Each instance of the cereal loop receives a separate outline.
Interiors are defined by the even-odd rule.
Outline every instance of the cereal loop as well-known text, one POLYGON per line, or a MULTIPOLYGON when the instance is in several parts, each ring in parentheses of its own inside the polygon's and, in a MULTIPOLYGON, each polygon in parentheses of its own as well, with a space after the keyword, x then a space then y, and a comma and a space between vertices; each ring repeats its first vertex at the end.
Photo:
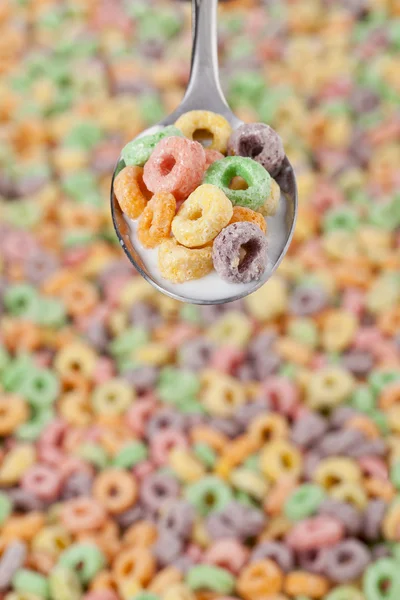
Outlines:
POLYGON ((170 237, 171 227, 176 211, 176 201, 172 194, 164 192, 160 192, 154 196, 147 204, 139 219, 137 235, 139 240, 144 247, 149 248, 154 248, 170 237))
POLYGON ((151 195, 146 186, 143 179, 143 171, 142 167, 130 166, 124 168, 116 177, 114 181, 114 189, 115 195, 122 210, 129 218, 134 219, 138 218, 143 211, 151 195))
POLYGON ((212 136, 212 140, 209 149, 218 151, 221 153, 226 153, 227 149, 228 140, 231 134, 232 129, 228 121, 221 115, 210 111, 200 110, 194 110, 184 114, 176 121, 175 126, 181 130, 186 137, 192 140, 195 139, 195 134, 202 131, 206 132, 212 136))

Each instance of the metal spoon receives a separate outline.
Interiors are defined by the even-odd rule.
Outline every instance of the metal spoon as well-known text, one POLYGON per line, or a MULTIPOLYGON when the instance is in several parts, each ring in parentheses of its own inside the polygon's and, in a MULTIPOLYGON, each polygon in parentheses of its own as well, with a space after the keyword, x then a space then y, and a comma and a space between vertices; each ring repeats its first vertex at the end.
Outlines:
MULTIPOLYGON (((281 262, 288 249, 293 234, 297 213, 297 190, 294 172, 287 158, 276 180, 282 190, 278 213, 268 219, 268 264, 265 272, 259 281, 255 281, 253 286, 243 285, 244 289, 238 293, 236 285, 233 293, 228 293, 227 297, 214 299, 200 299, 172 291, 171 286, 164 286, 162 277, 155 279, 145 264, 130 237, 130 230, 114 193, 114 178, 126 164, 120 157, 115 170, 111 190, 111 208, 114 227, 123 250, 133 265, 145 279, 160 291, 177 300, 194 304, 219 304, 240 299, 253 292, 265 283, 281 262)), ((195 109, 209 110, 223 115, 235 129, 243 123, 232 113, 223 94, 219 79, 217 45, 217 10, 218 0, 192 0, 193 30, 193 42, 190 79, 185 95, 179 107, 169 116, 162 120, 159 124, 145 130, 140 136, 155 133, 163 127, 173 124, 182 114, 195 109)))

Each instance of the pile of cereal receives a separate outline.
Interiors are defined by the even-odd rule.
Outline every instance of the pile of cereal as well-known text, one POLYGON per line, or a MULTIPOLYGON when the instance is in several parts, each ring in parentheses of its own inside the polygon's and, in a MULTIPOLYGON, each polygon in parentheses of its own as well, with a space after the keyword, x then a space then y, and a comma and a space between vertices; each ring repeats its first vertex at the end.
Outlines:
POLYGON ((162 128, 159 132, 143 136, 127 144, 121 152, 125 166, 116 176, 114 184, 115 195, 125 215, 132 220, 138 219, 137 239, 144 248, 158 248, 158 267, 162 277, 176 283, 202 278, 214 269, 223 280, 230 283, 247 283, 259 280, 266 269, 267 259, 266 217, 277 213, 281 189, 272 177, 277 177, 282 169, 285 154, 281 138, 267 125, 260 123, 242 125, 233 131, 228 121, 221 115, 206 110, 195 110, 183 114, 174 125, 162 128), (210 136, 211 144, 207 147, 194 140, 197 131, 210 136))
POLYGON ((399 85, 398 52, 400 45, 399 4, 388 0, 229 1, 220 5, 220 58, 228 101, 243 122, 267 122, 280 134, 296 171, 300 195, 299 218, 290 252, 269 282, 243 301, 221 306, 190 306, 159 294, 135 273, 122 253, 111 224, 108 197, 113 169, 123 145, 178 106, 188 79, 190 43, 190 5, 162 0, 1 0, 0 17, 0 600, 397 600, 400 596, 400 332, 399 85))

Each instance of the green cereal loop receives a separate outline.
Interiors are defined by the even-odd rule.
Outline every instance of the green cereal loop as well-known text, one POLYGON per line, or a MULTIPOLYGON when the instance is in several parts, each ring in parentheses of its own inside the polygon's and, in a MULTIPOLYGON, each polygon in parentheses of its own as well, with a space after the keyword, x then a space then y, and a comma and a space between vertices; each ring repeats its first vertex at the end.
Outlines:
POLYGON ((388 420, 388 416, 383 412, 377 409, 373 409, 375 410, 370 411, 368 415, 377 426, 382 436, 383 435, 387 435, 390 430, 388 420))
POLYGON ((143 166, 148 160, 159 141, 167 137, 175 136, 179 137, 183 137, 183 133, 179 129, 172 125, 166 127, 159 132, 141 137, 133 140, 130 142, 122 149, 121 154, 126 166, 143 166))
POLYGON ((372 371, 372 372, 368 379, 368 382, 375 394, 379 396, 381 393, 387 386, 400 380, 400 372, 393 370, 384 370, 380 371, 372 371))
POLYGON ((253 454, 246 459, 243 464, 246 469, 255 472, 260 472, 259 461, 259 457, 257 454, 253 454))
POLYGON ((37 370, 32 370, 23 382, 20 388, 20 392, 33 406, 40 408, 45 408, 51 405, 57 398, 59 391, 59 384, 58 377, 53 372, 48 369, 35 369, 37 370))
POLYGON ((306 318, 298 318, 289 323, 288 328, 288 333, 290 337, 311 348, 311 349, 315 349, 318 343, 318 338, 319 334, 315 323, 312 319, 306 318))
POLYGON ((198 481, 187 487, 186 492, 186 498, 190 503, 194 505, 198 512, 203 516, 205 516, 212 512, 221 510, 232 500, 233 496, 231 488, 221 479, 215 476, 209 476, 198 481))
POLYGON ((191 322, 192 323, 196 323, 196 324, 201 322, 201 314, 199 309, 198 306, 189 304, 184 304, 180 311, 180 317, 185 321, 191 322))
POLYGON ((185 580, 190 589, 194 591, 203 590, 207 590, 225 595, 233 593, 235 586, 235 577, 228 571, 219 567, 199 564, 192 567, 188 570, 185 580))
POLYGON ((130 327, 112 341, 109 347, 112 355, 118 357, 131 353, 135 350, 146 344, 150 338, 149 333, 146 329, 139 327, 130 327))
POLYGON ((31 417, 30 421, 24 423, 16 430, 16 436, 19 440, 32 442, 37 440, 44 429, 54 418, 55 414, 53 408, 46 408, 35 411, 33 408, 33 414, 31 417))
POLYGON ((0 525, 2 525, 6 520, 11 513, 12 511, 12 503, 10 499, 5 493, 1 492, 0 493, 0 525))
POLYGON ((102 469, 106 468, 108 464, 108 456, 106 452, 102 446, 95 443, 87 442, 79 447, 77 451, 77 455, 93 465, 97 468, 102 469))
POLYGON ((82 584, 88 584, 100 570, 104 568, 106 561, 104 555, 98 547, 92 544, 86 543, 77 543, 72 545, 62 553, 59 560, 59 564, 77 571, 82 584), (78 565, 83 565, 78 569, 78 565))
POLYGON ((364 595, 360 591, 360 590, 352 586, 341 586, 336 588, 328 594, 325 598, 325 600, 365 600, 364 595))
POLYGON ((50 596, 48 582, 47 578, 36 572, 26 569, 19 569, 15 574, 12 581, 13 587, 16 592, 28 592, 36 595, 42 598, 48 599, 50 596))
POLYGON ((351 209, 345 209, 333 209, 327 213, 325 217, 324 216, 323 227, 325 232, 329 232, 337 230, 355 231, 359 226, 359 219, 355 211, 351 209))
POLYGON ((37 323, 43 326, 59 328, 66 322, 66 311, 63 302, 56 298, 46 297, 42 297, 40 301, 37 313, 37 323))
POLYGON ((117 454, 114 458, 112 463, 114 467, 124 468, 128 469, 133 467, 139 463, 147 459, 148 453, 147 448, 145 444, 139 441, 133 441, 133 442, 126 444, 117 454))
POLYGON ((18 392, 23 382, 28 376, 31 371, 35 368, 29 354, 21 354, 6 367, 2 373, 1 382, 5 390, 13 392, 18 392))
POLYGON ((212 447, 205 443, 197 442, 193 447, 193 451, 195 455, 207 468, 212 469, 216 463, 217 457, 215 452, 212 447))
POLYGON ((267 171, 258 163, 250 158, 246 158, 237 156, 229 156, 213 163, 206 172, 204 179, 204 183, 212 184, 220 188, 231 201, 234 206, 243 206, 254 210, 258 210, 263 206, 265 199, 269 196, 271 187, 271 177, 267 171), (245 190, 231 190, 229 186, 231 181, 235 176, 239 176, 244 178, 249 187, 245 190))
POLYGON ((396 490, 400 490, 400 462, 397 462, 392 465, 390 472, 390 479, 396 490))
POLYGON ((49 576, 49 587, 52 600, 80 600, 82 596, 82 587, 77 573, 67 567, 60 565, 56 565, 52 570, 49 576))
POLYGON ((351 399, 351 404, 353 407, 361 412, 368 413, 373 410, 374 410, 376 403, 374 396, 371 390, 368 386, 359 386, 353 393, 351 399))
POLYGON ((398 600, 400 596, 400 570, 398 564, 395 560, 388 558, 383 558, 370 565, 366 570, 363 581, 363 589, 366 599, 367 600, 398 600), (382 582, 387 582, 390 584, 384 592, 381 588, 382 582))
POLYGON ((33 320, 36 318, 39 302, 39 297, 34 287, 25 283, 20 283, 8 287, 4 294, 4 303, 6 308, 12 316, 23 317, 33 320))
POLYGON ((293 521, 301 520, 313 515, 325 498, 325 494, 322 488, 317 485, 311 484, 304 484, 294 491, 290 497, 286 501, 284 505, 284 512, 287 518, 293 521))
POLYGON ((200 390, 200 381, 198 376, 190 371, 186 371, 171 367, 166 367, 161 371, 157 389, 158 393, 161 399, 165 402, 175 404, 179 407, 196 400, 197 395, 200 390))
POLYGON ((10 363, 10 357, 7 351, 4 347, 5 346, 0 345, 0 373, 4 371, 4 370, 10 363))
POLYGON ((140 593, 136 595, 130 600, 160 600, 160 596, 157 595, 150 592, 138 592, 140 593))
POLYGON ((234 156, 229 156, 213 163, 206 172, 204 179, 204 183, 209 183, 221 188, 234 205, 244 206, 256 210, 262 207, 265 197, 269 196, 271 183, 269 174, 260 164, 249 158, 234 156), (236 176, 240 176, 245 179, 248 185, 248 190, 231 190, 229 186, 231 181, 236 176))

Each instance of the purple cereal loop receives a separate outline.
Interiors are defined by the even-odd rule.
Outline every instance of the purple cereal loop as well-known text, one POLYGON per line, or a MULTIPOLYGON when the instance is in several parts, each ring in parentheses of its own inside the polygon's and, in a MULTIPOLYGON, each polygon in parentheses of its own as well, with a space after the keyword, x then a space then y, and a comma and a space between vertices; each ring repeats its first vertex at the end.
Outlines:
POLYGON ((210 360, 215 347, 215 343, 204 337, 198 337, 185 343, 179 351, 179 364, 185 369, 196 371, 198 371, 206 367, 210 360))
POLYGON ((371 353, 366 351, 358 350, 351 350, 345 354, 344 354, 341 360, 342 365, 352 373, 358 377, 363 377, 367 376, 372 369, 374 365, 374 359, 371 353))
POLYGON ((194 522, 195 514, 193 506, 184 500, 170 501, 162 511, 159 522, 159 527, 161 531, 169 532, 185 540, 189 538, 191 534, 194 522))
POLYGON ((328 549, 322 548, 323 549, 318 549, 306 551, 298 553, 297 557, 298 563, 302 570, 308 571, 311 573, 324 576, 326 572, 328 553, 328 549))
POLYGON ((222 433, 228 437, 232 439, 238 435, 241 430, 240 424, 236 421, 229 418, 213 417, 209 420, 208 424, 211 428, 217 431, 222 433))
POLYGON ((344 526, 348 535, 358 535, 362 527, 362 515, 352 504, 337 500, 329 498, 323 501, 318 510, 318 514, 323 515, 328 515, 337 518, 344 526))
POLYGON ((325 291, 321 287, 311 286, 303 286, 299 285, 293 292, 290 301, 290 309, 292 313, 298 316, 309 316, 319 312, 324 309, 327 303, 327 296, 325 291))
POLYGON ((144 508, 155 514, 161 509, 166 502, 177 497, 180 490, 178 482, 175 478, 164 473, 158 472, 150 475, 142 481, 140 492, 140 499, 144 508))
POLYGON ((160 567, 164 567, 170 564, 179 557, 182 553, 184 545, 182 539, 173 533, 168 531, 162 530, 160 533, 156 542, 152 548, 152 552, 157 561, 157 562, 160 567))
POLYGON ((224 228, 218 236, 214 239, 212 256, 215 269, 221 278, 225 281, 233 283, 250 283, 248 282, 259 280, 266 268, 267 256, 267 241, 266 237, 259 227, 252 223, 243 221, 231 224, 224 228), (241 249, 246 246, 246 256, 241 260, 241 249))
POLYGON ((322 437, 326 433, 328 426, 325 419, 317 413, 309 413, 300 418, 294 423, 291 434, 292 441, 298 446, 303 449, 308 449, 313 447, 322 437))
POLYGON ((174 411, 169 408, 163 408, 151 417, 147 423, 146 432, 148 439, 152 440, 162 432, 167 430, 182 431, 185 424, 183 415, 174 411))
POLYGON ((11 542, 6 547, 0 559, 0 591, 5 591, 11 583, 14 575, 24 564, 27 554, 27 546, 24 542, 17 540, 11 542))
POLYGON ((287 545, 282 542, 274 541, 267 541, 261 543, 255 547, 251 555, 251 561, 254 562, 261 560, 268 559, 273 560, 284 572, 288 572, 294 569, 295 564, 295 560, 293 552, 287 545))
POLYGON ((144 365, 136 368, 129 369, 123 373, 122 377, 130 384, 134 387, 139 394, 147 391, 153 388, 157 383, 159 374, 159 370, 155 367, 148 365, 144 365))
POLYGON ((329 422, 330 428, 335 429, 341 429, 346 423, 349 420, 353 417, 358 415, 359 413, 358 411, 350 406, 339 406, 335 408, 331 415, 329 422))
POLYGON ((385 501, 380 499, 375 499, 370 501, 364 511, 362 518, 362 525, 361 532, 364 539, 370 542, 377 541, 381 536, 381 527, 387 509, 387 505, 385 501))
POLYGON ((317 448, 321 455, 324 457, 339 455, 348 455, 351 449, 362 443, 365 439, 363 433, 354 429, 349 429, 345 430, 341 430, 327 433, 319 443, 317 448))
POLYGON ((238 409, 235 414, 235 419, 240 426, 242 430, 246 430, 254 419, 261 415, 266 415, 269 411, 269 409, 267 401, 263 399, 256 399, 255 401, 241 405, 238 409))
POLYGON ((115 518, 118 524, 123 530, 128 528, 132 525, 141 520, 145 518, 148 519, 149 517, 146 512, 140 504, 136 504, 136 505, 129 509, 123 512, 116 515, 115 518))
POLYGON ((265 515, 257 509, 246 506, 236 501, 232 501, 221 511, 212 514, 207 517, 205 524, 206 529, 212 539, 236 537, 244 541, 259 534, 265 523, 265 515))
POLYGON ((371 557, 368 549, 361 541, 354 539, 346 539, 328 550, 326 564, 326 573, 333 582, 338 583, 343 583, 356 580, 362 575, 370 561, 371 557))
POLYGON ((384 440, 380 439, 376 439, 372 440, 366 440, 359 444, 349 448, 348 452, 348 456, 355 458, 362 458, 368 456, 376 456, 380 457, 384 456, 387 452, 387 446, 384 440))
POLYGON ((282 166, 285 156, 282 140, 278 134, 268 125, 261 123, 245 123, 238 128, 232 133, 228 143, 228 154, 251 158, 260 164, 274 177, 278 174, 282 166))
POLYGON ((158 326, 162 323, 162 318, 159 312, 156 307, 150 304, 143 301, 139 301, 134 303, 129 312, 129 319, 132 324, 151 330, 158 326))
POLYGON ((307 452, 304 458, 303 465, 303 474, 305 479, 309 481, 313 481, 314 477, 315 470, 322 459, 321 455, 315 450, 307 452))
POLYGON ((28 254, 24 266, 25 277, 34 284, 40 284, 50 277, 57 269, 59 265, 55 256, 41 249, 37 248, 33 252, 28 254))
POLYGON ((68 500, 82 496, 90 496, 93 482, 93 476, 85 471, 78 471, 71 474, 64 484, 61 495, 63 500, 68 500))
POLYGON ((14 511, 24 513, 34 511, 42 511, 46 505, 44 501, 37 497, 31 492, 20 488, 15 488, 8 491, 8 495, 13 503, 14 511))

